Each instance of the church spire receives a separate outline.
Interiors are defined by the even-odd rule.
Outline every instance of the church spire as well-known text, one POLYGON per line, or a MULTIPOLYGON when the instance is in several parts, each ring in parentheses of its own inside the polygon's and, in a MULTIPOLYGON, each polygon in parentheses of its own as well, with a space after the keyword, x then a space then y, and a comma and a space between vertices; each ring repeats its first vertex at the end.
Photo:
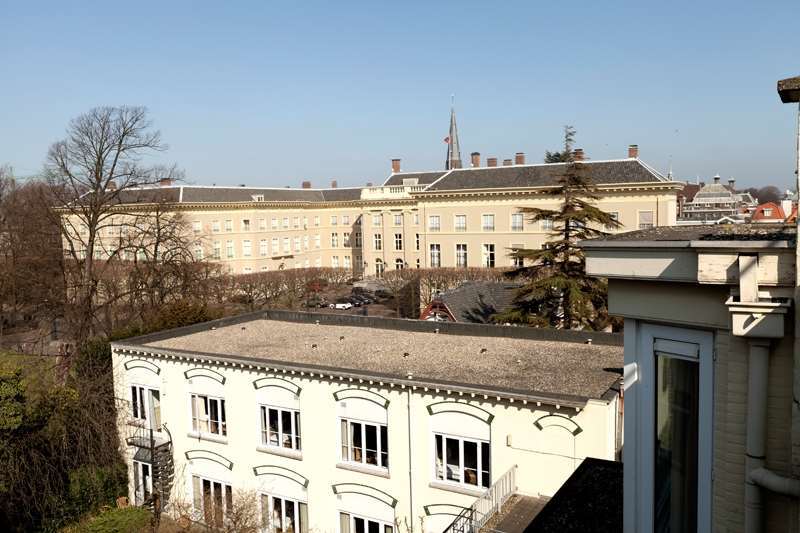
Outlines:
POLYGON ((460 150, 455 114, 454 105, 454 96, 451 96, 451 110, 449 136, 445 140, 448 146, 447 149, 447 156, 445 164, 445 169, 448 170, 462 168, 462 164, 460 150))

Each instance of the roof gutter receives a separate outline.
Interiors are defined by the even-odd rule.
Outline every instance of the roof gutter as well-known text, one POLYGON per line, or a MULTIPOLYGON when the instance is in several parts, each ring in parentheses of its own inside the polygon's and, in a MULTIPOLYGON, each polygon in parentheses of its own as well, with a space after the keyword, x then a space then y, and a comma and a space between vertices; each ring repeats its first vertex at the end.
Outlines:
POLYGON ((792 242, 784 240, 769 240, 715 241, 696 240, 674 241, 647 241, 585 240, 579 242, 578 246, 584 249, 652 249, 675 248, 698 249, 788 249, 795 247, 792 242))

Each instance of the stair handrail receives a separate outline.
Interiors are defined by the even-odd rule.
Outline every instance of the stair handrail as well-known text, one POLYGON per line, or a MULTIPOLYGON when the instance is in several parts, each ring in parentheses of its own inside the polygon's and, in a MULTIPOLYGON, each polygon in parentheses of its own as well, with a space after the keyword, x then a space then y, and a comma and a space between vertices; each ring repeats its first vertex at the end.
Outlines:
POLYGON ((502 475, 476 499, 470 507, 463 510, 448 527, 443 533, 477 533, 489 520, 493 516, 501 511, 502 507, 511 496, 517 492, 516 472, 519 465, 515 464, 502 475))

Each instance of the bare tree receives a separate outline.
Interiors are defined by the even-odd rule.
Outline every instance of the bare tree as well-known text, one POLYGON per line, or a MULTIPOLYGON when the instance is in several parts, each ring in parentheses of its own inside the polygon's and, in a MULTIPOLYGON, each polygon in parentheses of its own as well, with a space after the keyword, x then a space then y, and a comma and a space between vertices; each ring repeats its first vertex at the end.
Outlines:
POLYGON ((124 217, 117 216, 120 204, 161 201, 163 194, 153 187, 147 192, 142 189, 176 178, 178 174, 175 168, 146 164, 146 158, 166 149, 159 132, 153 130, 144 107, 97 107, 71 121, 65 139, 53 144, 48 152, 45 175, 51 193, 59 202, 60 221, 66 256, 75 267, 71 271, 71 295, 72 311, 70 316, 76 341, 80 342, 97 332, 96 316, 98 289, 105 269, 120 257, 121 249, 108 249, 103 247, 102 236, 113 231, 123 232, 126 227, 137 228, 141 213, 133 212, 124 217))

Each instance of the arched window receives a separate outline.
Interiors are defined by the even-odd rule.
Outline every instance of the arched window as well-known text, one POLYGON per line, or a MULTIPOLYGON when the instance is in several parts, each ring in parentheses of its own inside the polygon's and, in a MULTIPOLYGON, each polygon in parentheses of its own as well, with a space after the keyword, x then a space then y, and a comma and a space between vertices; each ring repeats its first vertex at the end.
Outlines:
POLYGON ((398 257, 395 261, 395 269, 398 270, 402 270, 404 267, 404 263, 403 259, 399 258, 398 257))
POLYGON ((375 268, 375 273, 377 277, 382 277, 383 274, 385 269, 385 265, 381 259, 376 259, 375 268))

